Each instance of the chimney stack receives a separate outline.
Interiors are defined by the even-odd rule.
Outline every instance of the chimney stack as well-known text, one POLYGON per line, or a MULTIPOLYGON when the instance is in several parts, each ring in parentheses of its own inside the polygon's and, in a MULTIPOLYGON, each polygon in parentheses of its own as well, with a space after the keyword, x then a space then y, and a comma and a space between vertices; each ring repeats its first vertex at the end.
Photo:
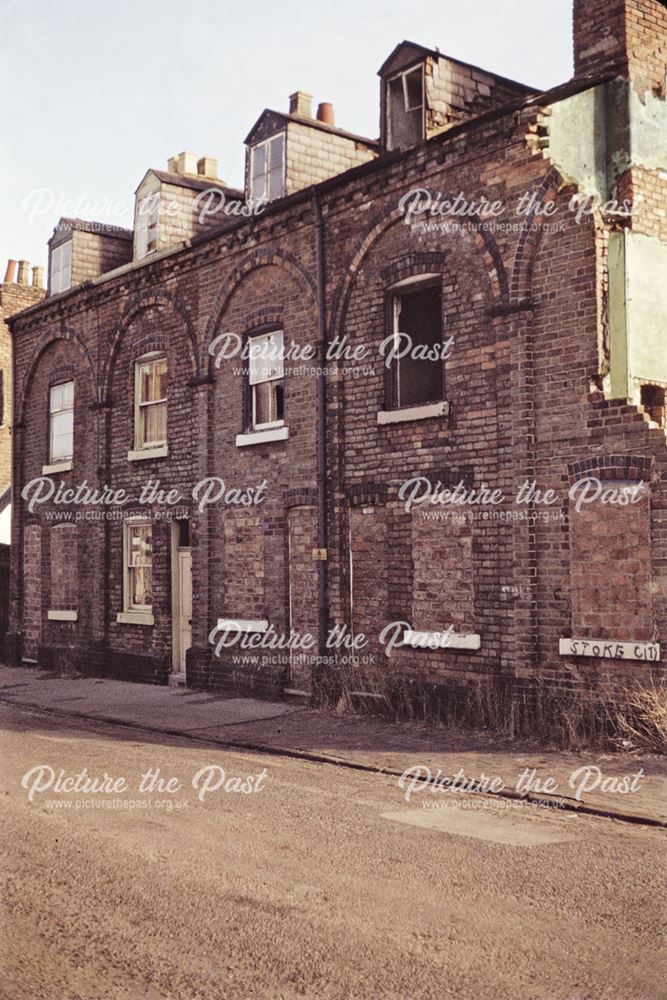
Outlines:
POLYGON ((218 162, 216 157, 204 156, 197 161, 197 171, 199 175, 212 179, 217 179, 218 162))
POLYGON ((194 153, 186 151, 184 151, 168 159, 168 172, 184 175, 192 175, 196 176, 198 172, 197 165, 197 161, 194 153))
POLYGON ((574 0, 573 9, 574 71, 575 78, 613 73, 627 77, 642 98, 646 91, 663 94, 665 85, 665 51, 667 47, 667 8, 663 0, 574 0))
POLYGON ((335 126, 335 120, 333 104, 326 102, 318 104, 317 120, 329 126, 335 126))
POLYGON ((39 266, 32 266, 32 286, 39 289, 43 289, 44 285, 44 271, 43 267, 39 266))
POLYGON ((15 281, 17 265, 17 261, 15 260, 9 259, 7 265, 6 271, 4 279, 4 283, 12 283, 15 281))
POLYGON ((30 265, 29 261, 25 260, 19 261, 18 278, 18 284, 25 285, 29 285, 29 275, 30 265))
POLYGON ((289 96, 289 114, 305 118, 312 119, 312 95, 302 91, 297 91, 289 96))

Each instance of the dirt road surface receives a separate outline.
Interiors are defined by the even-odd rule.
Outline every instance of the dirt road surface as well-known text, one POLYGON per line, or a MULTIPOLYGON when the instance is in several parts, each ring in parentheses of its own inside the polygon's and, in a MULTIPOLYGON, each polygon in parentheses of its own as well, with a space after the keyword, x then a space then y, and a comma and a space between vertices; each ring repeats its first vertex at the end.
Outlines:
POLYGON ((3 806, 2 998, 13 1000, 242 1000, 246 998, 445 998, 475 1000, 663 1000, 667 996, 665 956, 665 831, 549 810, 495 803, 479 796, 415 797, 408 803, 397 779, 276 756, 234 752, 103 724, 81 723, 2 705, 0 800, 3 806), (105 790, 71 790, 84 767, 90 780, 108 778, 105 790))

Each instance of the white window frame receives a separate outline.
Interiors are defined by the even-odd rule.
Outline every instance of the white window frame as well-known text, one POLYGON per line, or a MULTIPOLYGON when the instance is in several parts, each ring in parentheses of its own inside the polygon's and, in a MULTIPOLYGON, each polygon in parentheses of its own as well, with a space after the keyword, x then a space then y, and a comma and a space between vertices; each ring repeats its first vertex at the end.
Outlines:
POLYGON ((49 286, 50 294, 56 294, 72 287, 72 239, 71 237, 51 249, 50 255, 49 286))
POLYGON ((130 564, 132 529, 148 527, 151 531, 151 557, 150 561, 151 577, 153 579, 154 561, 153 536, 154 523, 148 518, 135 517, 123 520, 123 607, 125 615, 133 615, 139 617, 152 618, 153 604, 133 604, 132 599, 132 585, 131 574, 132 568, 130 564))
POLYGON ((420 63, 399 72, 387 80, 386 89, 386 115, 387 133, 390 147, 393 148, 393 142, 391 114, 391 100, 390 96, 392 84, 397 80, 401 80, 405 113, 408 114, 421 109, 421 140, 425 138, 425 112, 426 104, 424 64, 420 63), (418 70, 421 76, 421 102, 419 106, 410 107, 408 92, 407 77, 418 70))
MULTIPOLYGON (((161 351, 145 355, 135 361, 135 373, 134 442, 135 452, 164 451, 167 441, 168 397, 168 391, 164 399, 143 402, 141 398, 142 383, 141 374, 141 369, 143 365, 155 363, 161 360, 167 361, 167 356, 165 352, 161 351), (145 407, 164 403, 167 415, 165 419, 165 436, 163 440, 147 442, 143 441, 142 422, 142 411, 145 407)), ((169 377, 168 362, 167 364, 167 381, 169 377)))
MULTIPOLYGON (((275 382, 284 382, 284 331, 280 329, 268 331, 248 338, 248 381, 250 396, 250 411, 251 431, 262 431, 284 427, 284 417, 275 420, 258 423, 256 417, 256 399, 255 386, 275 382), (279 349, 282 355, 278 358, 251 358, 252 345, 262 341, 269 341, 273 339, 276 344, 276 353, 279 349)), ((283 386, 283 411, 284 409, 284 384, 283 386)))
POLYGON ((286 182, 286 133, 282 131, 259 143, 250 148, 249 169, 249 186, 250 199, 254 203, 273 200, 285 196, 286 182), (271 145, 280 141, 282 148, 281 192, 271 198, 269 189, 270 183, 270 163, 271 145), (254 183, 254 160, 256 153, 261 147, 265 152, 265 171, 258 176, 263 178, 262 191, 256 191, 254 183))
MULTIPOLYGON (((400 300, 406 294, 424 291, 430 288, 440 289, 442 303, 442 293, 441 288, 442 276, 438 273, 428 273, 420 275, 411 276, 396 283, 387 290, 391 296, 391 334, 395 344, 398 348, 398 339, 400 332, 400 300)), ((401 358, 397 357, 392 375, 393 381, 393 394, 396 400, 391 402, 391 412, 396 412, 402 409, 414 410, 440 406, 444 401, 445 386, 444 381, 444 371, 442 375, 442 388, 443 398, 436 400, 431 400, 420 403, 404 404, 401 400, 400 392, 401 384, 401 358)), ((441 337, 443 332, 441 314, 441 337)))
POLYGON ((75 385, 73 379, 68 379, 55 383, 49 386, 48 409, 49 420, 48 421, 48 448, 49 466, 71 463, 73 458, 74 434, 74 405, 75 385), (53 418, 56 414, 72 412, 71 446, 68 455, 58 456, 54 456, 53 443, 53 418), (70 385, 72 386, 71 401, 71 406, 62 406, 58 409, 54 409, 52 400, 54 391, 70 385))
POLYGON ((146 195, 138 200, 136 225, 137 233, 137 257, 142 258, 158 250, 160 202, 160 192, 156 191, 146 195), (145 209, 146 203, 150 203, 148 210, 145 209))
POLYGON ((405 112, 415 111, 419 109, 424 110, 424 70, 423 63, 410 69, 404 71, 400 74, 402 78, 405 112), (409 101, 409 96, 407 78, 411 75, 418 72, 420 76, 421 91, 420 102, 418 105, 411 107, 409 101))

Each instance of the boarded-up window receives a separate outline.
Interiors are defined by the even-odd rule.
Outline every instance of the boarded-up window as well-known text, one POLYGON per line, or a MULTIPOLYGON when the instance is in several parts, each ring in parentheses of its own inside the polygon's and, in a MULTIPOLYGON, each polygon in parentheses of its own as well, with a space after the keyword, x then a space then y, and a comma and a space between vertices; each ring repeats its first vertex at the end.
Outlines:
MULTIPOLYGON (((570 518, 572 614, 572 629, 574 637, 646 641, 653 639, 653 617, 650 536, 650 510, 648 489, 644 487, 638 495, 640 501, 622 506, 597 499, 589 503, 578 503, 576 497, 570 502, 570 518)), ((636 483, 602 483, 603 490, 635 490, 636 483)))

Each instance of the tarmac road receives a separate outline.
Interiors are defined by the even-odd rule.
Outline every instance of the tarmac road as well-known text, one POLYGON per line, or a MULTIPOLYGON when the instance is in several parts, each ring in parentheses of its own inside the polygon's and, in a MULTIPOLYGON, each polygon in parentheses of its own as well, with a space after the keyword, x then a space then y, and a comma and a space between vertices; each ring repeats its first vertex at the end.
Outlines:
POLYGON ((407 804, 396 779, 283 757, 237 752, 107 725, 78 722, 2 705, 0 797, 3 807, 2 999, 15 1000, 238 1000, 242 998, 447 998, 477 1000, 663 1000, 667 996, 665 956, 665 831, 549 810, 497 804, 478 796, 443 796, 427 809, 420 798, 407 804))

